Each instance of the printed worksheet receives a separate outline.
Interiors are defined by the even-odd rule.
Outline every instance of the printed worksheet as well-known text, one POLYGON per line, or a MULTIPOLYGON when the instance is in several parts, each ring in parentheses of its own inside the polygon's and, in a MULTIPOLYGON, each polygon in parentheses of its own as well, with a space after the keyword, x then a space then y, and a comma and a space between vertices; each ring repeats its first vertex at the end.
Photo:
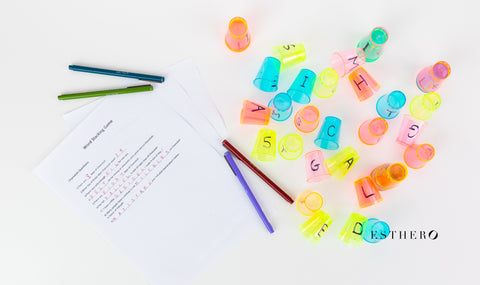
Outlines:
POLYGON ((125 254, 152 284, 181 284, 191 279, 219 255, 257 228, 261 227, 242 188, 223 158, 184 120, 161 99, 165 96, 185 96, 183 88, 174 80, 156 86, 154 91, 106 97, 36 169, 35 173, 94 227, 102 236, 125 254))

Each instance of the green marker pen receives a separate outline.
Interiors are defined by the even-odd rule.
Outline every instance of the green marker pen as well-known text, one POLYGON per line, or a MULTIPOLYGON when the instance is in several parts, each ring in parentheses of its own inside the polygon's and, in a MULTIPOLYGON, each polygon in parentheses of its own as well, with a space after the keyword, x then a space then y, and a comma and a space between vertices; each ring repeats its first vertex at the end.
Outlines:
POLYGON ((152 91, 154 86, 150 85, 142 85, 140 86, 135 86, 124 88, 99 91, 87 92, 81 93, 65 94, 58 96, 58 100, 66 100, 83 98, 98 97, 110 95, 116 95, 134 93, 139 92, 152 91))

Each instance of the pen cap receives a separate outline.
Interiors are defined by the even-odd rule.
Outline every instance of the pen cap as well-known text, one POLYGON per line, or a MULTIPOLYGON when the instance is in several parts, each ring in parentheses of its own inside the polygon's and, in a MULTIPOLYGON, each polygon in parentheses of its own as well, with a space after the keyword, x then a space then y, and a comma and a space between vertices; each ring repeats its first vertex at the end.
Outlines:
POLYGON ((357 47, 362 49, 365 53, 366 57, 366 62, 371 62, 375 61, 380 57, 383 52, 385 44, 388 39, 388 34, 385 28, 381 27, 375 27, 370 33, 370 34, 361 39, 358 44, 357 47))
POLYGON ((293 101, 302 104, 308 104, 310 101, 311 95, 313 88, 315 82, 316 76, 314 72, 308 69, 302 69, 299 73, 290 87, 287 92, 291 97, 293 101))
POLYGON ((342 180, 345 176, 356 163, 359 159, 358 153, 351 147, 347 147, 334 155, 329 159, 326 160, 325 163, 330 174, 338 180, 342 180))
POLYGON ((274 46, 272 55, 276 58, 281 61, 281 67, 280 71, 282 71, 293 66, 305 61, 306 57, 306 53, 303 44, 291 44, 287 45, 279 46, 274 46))
POLYGON ((331 62, 331 67, 337 72, 340 77, 343 77, 348 74, 353 70, 358 67, 362 65, 366 62, 366 56, 364 51, 360 48, 354 48, 356 49, 345 50, 347 51, 336 52, 332 55, 331 62))
POLYGON ((326 167, 323 155, 321 150, 315 150, 305 154, 306 181, 310 183, 319 182, 324 180, 330 177, 330 173, 326 167))
POLYGON ((321 210, 319 210, 303 224, 300 226, 300 230, 303 235, 310 241, 317 244, 319 240, 323 235, 331 224, 332 220, 330 216, 325 212, 321 210))
POLYGON ((249 46, 251 38, 248 29, 247 22, 243 18, 239 17, 235 17, 230 20, 227 32, 225 38, 225 43, 229 49, 235 52, 240 52, 244 50, 249 46))
POLYGON ((270 108, 254 102, 245 99, 243 103, 240 119, 240 124, 263 125, 268 125, 271 115, 271 110, 270 108))
POLYGON ((405 164, 409 167, 414 169, 418 169, 423 167, 430 161, 434 158, 435 154, 435 150, 433 146, 429 144, 425 143, 420 145, 414 144, 407 147, 404 153, 404 158, 405 164))
POLYGON ((406 102, 406 98, 403 92, 397 90, 387 94, 383 95, 377 100, 376 109, 379 116, 385 119, 392 119, 398 116, 399 112, 406 102))
POLYGON ((307 133, 313 132, 318 126, 319 122, 320 113, 317 107, 313 105, 307 105, 296 113, 294 121, 295 126, 300 132, 307 133))
POLYGON ((374 78, 362 67, 358 67, 350 73, 348 77, 352 87, 357 96, 358 100, 361 102, 369 98, 375 94, 380 88, 380 86, 374 78))
POLYGON ((313 90, 316 95, 321 98, 328 98, 332 96, 335 92, 337 87, 338 80, 339 78, 337 73, 334 69, 328 68, 324 70, 317 77, 315 82, 313 90))
POLYGON ((400 163, 386 163, 379 166, 373 170, 371 174, 372 180, 377 188, 382 191, 394 188, 402 181, 407 177, 408 172, 407 168, 404 164, 400 163))
POLYGON ((279 153, 284 159, 289 160, 294 160, 296 159, 302 154, 303 150, 303 141, 301 137, 297 134, 291 134, 282 138, 279 143, 278 148, 279 153))
POLYGON ((421 91, 426 93, 436 91, 441 85, 444 80, 449 76, 451 71, 450 66, 446 61, 440 61, 433 65, 434 66, 429 66, 422 69, 417 76, 416 81, 418 87, 421 91))
POLYGON ((317 137, 314 142, 318 147, 329 150, 335 150, 339 148, 339 138, 341 127, 341 121, 339 118, 331 116, 326 116, 323 124, 317 137))
POLYGON ((377 243, 382 240, 386 238, 390 233, 390 229, 387 223, 374 218, 370 218, 364 223, 363 228, 363 234, 362 236, 364 240, 370 243, 377 243))
POLYGON ((363 225, 368 219, 364 216, 356 213, 352 213, 343 228, 338 236, 341 240, 345 242, 359 247, 362 243, 363 225))
POLYGON ((323 204, 323 199, 321 195, 316 192, 310 191, 305 191, 301 193, 301 194, 297 199, 297 208, 301 214, 302 214, 306 216, 311 216, 320 210, 323 204))
POLYGON ((274 161, 276 158, 276 135, 275 131, 268 129, 260 129, 259 131, 251 157, 259 161, 265 162, 274 161))
POLYGON ((259 89, 265 92, 273 92, 277 91, 278 87, 278 76, 280 73, 280 62, 278 59, 271 57, 266 57, 263 61, 262 65, 255 78, 253 81, 253 85, 259 89))
POLYGON ((373 119, 365 121, 359 128, 358 133, 360 140, 364 143, 368 145, 375 145, 381 140, 388 129, 388 124, 386 120, 382 118, 378 117, 373 119))
POLYGON ((383 199, 380 193, 373 182, 370 176, 369 176, 358 179, 354 183, 356 192, 359 205, 360 208, 368 207, 383 201, 383 199))
POLYGON ((427 122, 420 120, 418 120, 407 114, 405 114, 402 121, 397 138, 396 137, 396 142, 404 146, 408 146, 414 144, 418 137, 422 132, 424 128, 427 124, 427 122))
POLYGON ((272 110, 271 116, 273 120, 278 121, 284 121, 288 119, 291 115, 293 111, 293 104, 290 96, 286 93, 278 93, 269 103, 268 105, 272 110))
POLYGON ((426 94, 418 96, 413 99, 410 104, 410 111, 411 115, 417 119, 422 120, 426 120, 430 118, 435 110, 437 110, 441 104, 441 97, 437 93, 431 92, 426 94))

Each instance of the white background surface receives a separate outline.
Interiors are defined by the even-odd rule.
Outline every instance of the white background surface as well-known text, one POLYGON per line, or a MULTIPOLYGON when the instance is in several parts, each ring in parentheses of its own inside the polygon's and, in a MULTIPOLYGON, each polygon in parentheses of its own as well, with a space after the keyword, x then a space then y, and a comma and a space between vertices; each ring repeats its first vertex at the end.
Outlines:
MULTIPOLYGON (((333 115, 342 118, 341 148, 352 146, 360 153, 360 160, 342 182, 333 179, 317 184, 307 184, 304 180, 303 158, 289 163, 280 157, 274 163, 258 165, 294 197, 308 189, 320 192, 325 200, 323 209, 332 217, 333 223, 318 245, 310 244, 297 229, 306 219, 248 170, 243 171, 276 230, 274 235, 259 231, 215 263, 191 284, 340 284, 375 284, 381 282, 388 284, 444 284, 463 281, 472 285, 478 265, 478 174, 478 107, 480 103, 478 91, 480 24, 475 6, 466 1, 263 1, 211 1, 207 3, 178 1, 79 1, 3 1, 0 5, 0 81, 2 85, 0 109, 1 138, 0 143, 0 284, 147 284, 130 262, 103 240, 72 210, 32 174, 32 169, 69 133, 61 114, 93 100, 57 101, 56 96, 63 93, 114 88, 124 83, 124 79, 78 73, 67 70, 70 63, 157 74, 164 68, 190 55, 195 59, 213 98, 224 118, 232 140, 245 154, 251 151, 259 126, 240 126, 238 117, 244 98, 266 104, 273 95, 260 92, 251 83, 264 57, 269 56, 274 45, 304 43, 308 61, 281 74, 278 91, 285 91, 301 68, 310 68, 317 73, 326 68, 332 52, 351 48, 375 26, 386 26, 390 36, 384 53, 378 61, 365 66, 383 87, 377 95, 362 104, 358 102, 347 80, 342 79, 335 96, 326 100, 312 97, 322 116, 333 115), (383 141, 373 148, 362 145, 356 136, 358 124, 376 115, 374 105, 380 95, 396 89, 404 91, 408 100, 420 94, 415 84, 415 77, 420 68, 445 59, 452 67, 452 73, 441 88, 442 106, 433 116, 418 142, 431 142, 438 150, 435 159, 421 170, 410 170, 408 178, 397 188, 383 193, 384 202, 359 211, 352 181, 368 174, 375 167, 385 162, 402 161, 402 148, 394 142, 401 120, 389 121, 390 129, 383 141), (344 243, 336 237, 352 211, 387 221, 393 230, 436 230, 440 234, 437 240, 386 240, 376 245, 365 244, 358 248, 344 243), (246 52, 234 55, 223 43, 229 19, 241 15, 247 20, 253 40, 246 52)), ((278 139, 296 130, 291 119, 284 123, 273 122, 270 126, 276 130, 278 139)), ((316 133, 304 136, 306 152, 314 149, 313 139, 316 133)), ((325 156, 329 157, 336 152, 324 151, 325 156)))

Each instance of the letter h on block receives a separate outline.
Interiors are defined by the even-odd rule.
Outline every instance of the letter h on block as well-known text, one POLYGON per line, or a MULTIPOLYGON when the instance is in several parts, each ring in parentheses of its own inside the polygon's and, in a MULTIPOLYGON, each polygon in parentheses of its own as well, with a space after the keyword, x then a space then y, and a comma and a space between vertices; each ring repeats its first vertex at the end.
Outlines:
POLYGON ((362 67, 358 67, 350 73, 349 78, 351 84, 360 102, 364 101, 374 95, 380 88, 380 86, 374 78, 362 67))

